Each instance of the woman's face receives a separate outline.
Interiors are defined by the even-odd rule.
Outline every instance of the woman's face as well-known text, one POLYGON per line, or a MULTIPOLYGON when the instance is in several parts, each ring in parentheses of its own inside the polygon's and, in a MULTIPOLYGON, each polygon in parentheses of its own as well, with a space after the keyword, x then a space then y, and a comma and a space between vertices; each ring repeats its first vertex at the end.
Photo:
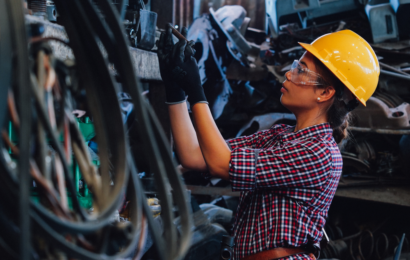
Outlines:
MULTIPOLYGON (((281 103, 288 109, 294 113, 304 110, 308 109, 309 110, 317 106, 318 102, 317 98, 320 97, 319 88, 315 85, 305 85, 296 83, 291 81, 291 71, 288 71, 285 75, 286 78, 282 85, 281 91, 282 93, 281 99, 281 103)), ((303 68, 305 68, 313 72, 318 73, 315 66, 314 61, 314 56, 308 52, 305 52, 300 59, 299 62, 303 68)))

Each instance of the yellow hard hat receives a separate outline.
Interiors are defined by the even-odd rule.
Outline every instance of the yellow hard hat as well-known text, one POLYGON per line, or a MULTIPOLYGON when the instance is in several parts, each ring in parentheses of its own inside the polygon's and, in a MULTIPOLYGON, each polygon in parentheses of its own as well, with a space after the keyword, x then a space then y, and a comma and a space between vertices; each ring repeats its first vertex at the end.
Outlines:
POLYGON ((362 37, 350 30, 343 30, 338 32, 327 34, 320 37, 310 44, 298 43, 322 62, 356 97, 366 107, 366 102, 372 95, 375 91, 378 83, 380 71, 379 63, 374 51, 371 47, 362 37))

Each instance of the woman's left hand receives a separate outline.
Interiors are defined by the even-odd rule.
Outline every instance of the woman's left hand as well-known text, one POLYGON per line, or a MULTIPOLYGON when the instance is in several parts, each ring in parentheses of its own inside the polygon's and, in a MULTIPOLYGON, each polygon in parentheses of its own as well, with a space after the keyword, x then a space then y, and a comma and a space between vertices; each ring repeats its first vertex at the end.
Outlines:
POLYGON ((196 59, 192 56, 195 52, 193 49, 194 41, 186 42, 185 40, 181 40, 173 46, 172 54, 170 58, 169 66, 170 74, 173 80, 178 83, 188 96, 188 100, 192 106, 197 102, 208 103, 204 93, 202 86, 199 70, 196 59))

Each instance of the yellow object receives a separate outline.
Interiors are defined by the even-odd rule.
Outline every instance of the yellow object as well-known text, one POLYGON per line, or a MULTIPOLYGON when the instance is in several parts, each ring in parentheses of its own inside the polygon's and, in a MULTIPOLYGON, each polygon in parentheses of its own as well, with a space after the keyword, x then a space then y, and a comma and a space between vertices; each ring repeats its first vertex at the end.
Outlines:
POLYGON ((366 107, 366 102, 372 95, 376 89, 378 83, 380 72, 379 62, 372 48, 362 37, 350 30, 343 30, 338 32, 327 34, 320 37, 310 44, 298 43, 322 62, 356 97, 366 107))
POLYGON ((161 208, 160 201, 156 198, 148 198, 147 201, 148 206, 150 207, 154 217, 156 217, 160 215, 161 213, 161 208))

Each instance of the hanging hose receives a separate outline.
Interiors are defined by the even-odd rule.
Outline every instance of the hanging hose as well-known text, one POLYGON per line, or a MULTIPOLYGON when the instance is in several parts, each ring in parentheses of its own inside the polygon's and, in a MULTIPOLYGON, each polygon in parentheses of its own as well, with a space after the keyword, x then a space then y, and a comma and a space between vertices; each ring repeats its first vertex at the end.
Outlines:
POLYGON ((85 92, 95 128, 100 166, 98 170, 92 163, 87 147, 72 113, 75 88, 66 84, 67 77, 73 75, 62 75, 56 64, 63 64, 55 61, 46 43, 49 39, 34 38, 30 43, 30 56, 27 49, 28 41, 25 36, 24 19, 21 2, 9 0, 0 0, 0 69, 1 87, 8 95, 2 96, 4 102, 0 102, 0 122, 4 126, 8 117, 19 137, 16 145, 3 130, 3 141, 0 145, 3 154, 0 158, 0 195, 4 199, 0 203, 0 210, 5 213, 0 220, 0 252, 11 258, 30 259, 37 255, 50 258, 53 253, 64 254, 69 258, 88 259, 116 259, 122 257, 140 258, 145 242, 148 226, 161 259, 182 259, 190 245, 192 221, 185 187, 175 166, 165 136, 153 111, 141 95, 141 89, 135 73, 118 10, 124 11, 124 0, 117 10, 107 0, 101 0, 99 5, 105 16, 105 22, 101 19, 100 14, 89 0, 55 1, 61 22, 65 27, 75 58, 76 66, 75 74, 81 87, 85 92), (135 111, 135 117, 147 157, 151 160, 161 202, 164 233, 162 237, 154 220, 138 177, 137 167, 133 161, 121 116, 116 84, 108 68, 109 63, 114 64, 122 81, 123 89, 131 95, 135 111), (91 214, 83 209, 78 199, 71 168, 71 156, 76 161, 84 179, 93 195, 93 210, 91 214), (126 191, 131 200, 129 206, 131 217, 129 224, 112 224, 112 216, 122 205, 126 191), (182 222, 180 235, 174 223, 174 197, 182 222), (36 202, 28 197, 33 179, 39 192, 40 201, 36 202), (14 62, 15 74, 10 71, 3 61, 14 62), (101 45, 107 51, 108 61, 100 51, 101 45), (20 199, 20 205, 17 210, 12 203, 20 199), (48 243, 39 247, 38 237, 48 243), (18 53, 13 61, 11 53, 18 53), (20 216, 20 221, 15 221, 14 216, 20 216), (72 200, 72 208, 68 204, 68 199, 72 200), (64 136, 64 142, 60 142, 60 136, 64 136), (29 219, 33 227, 29 228, 29 219), (18 248, 15 241, 20 241, 18 248))

